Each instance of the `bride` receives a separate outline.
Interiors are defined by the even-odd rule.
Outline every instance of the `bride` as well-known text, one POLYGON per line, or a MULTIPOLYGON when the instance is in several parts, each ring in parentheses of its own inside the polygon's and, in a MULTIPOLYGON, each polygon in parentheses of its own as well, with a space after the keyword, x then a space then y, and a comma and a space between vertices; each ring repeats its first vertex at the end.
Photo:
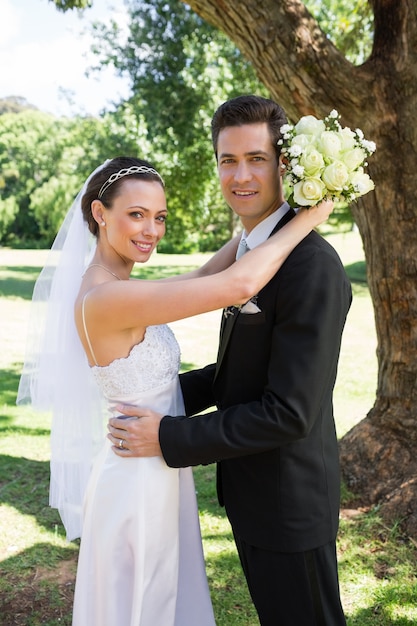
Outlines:
POLYGON ((59 509, 69 541, 81 536, 72 626, 214 626, 214 620, 205 571, 192 469, 170 469, 161 457, 125 459, 114 454, 103 430, 107 419, 102 405, 111 413, 117 403, 146 406, 161 413, 174 415, 184 413, 178 375, 180 360, 179 346, 166 323, 212 310, 245 303, 271 279, 293 248, 317 225, 327 218, 334 204, 325 202, 313 209, 303 210, 273 237, 235 262, 237 238, 231 241, 198 270, 165 280, 130 280, 133 264, 146 262, 165 233, 167 210, 163 179, 150 163, 137 158, 119 157, 104 163, 89 177, 64 222, 51 251, 51 257, 35 285, 31 340, 19 389, 18 402, 29 397, 35 407, 52 410, 50 505, 59 509))

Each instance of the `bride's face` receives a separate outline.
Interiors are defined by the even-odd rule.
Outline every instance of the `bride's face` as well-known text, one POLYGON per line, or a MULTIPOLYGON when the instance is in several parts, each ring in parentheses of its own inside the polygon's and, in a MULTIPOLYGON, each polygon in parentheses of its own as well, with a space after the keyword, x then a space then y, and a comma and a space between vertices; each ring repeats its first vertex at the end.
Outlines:
POLYGON ((115 197, 111 209, 106 209, 103 218, 106 224, 104 231, 108 243, 122 259, 136 262, 146 262, 162 237, 165 233, 165 224, 167 213, 165 191, 159 182, 129 178, 120 183, 119 194, 115 197))

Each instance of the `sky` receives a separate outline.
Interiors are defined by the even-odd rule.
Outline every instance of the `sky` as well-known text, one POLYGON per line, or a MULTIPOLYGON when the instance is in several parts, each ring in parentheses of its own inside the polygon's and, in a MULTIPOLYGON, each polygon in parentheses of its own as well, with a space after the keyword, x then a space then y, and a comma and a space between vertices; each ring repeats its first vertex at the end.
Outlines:
POLYGON ((85 10, 82 19, 75 10, 64 13, 57 11, 54 3, 47 0, 0 0, 0 99, 10 96, 21 96, 41 110, 59 116, 82 114, 97 115, 105 106, 129 94, 127 80, 116 77, 112 68, 86 77, 85 70, 95 62, 91 50, 92 36, 83 33, 92 21, 104 21, 112 16, 122 24, 124 20, 123 0, 93 0, 93 8, 85 10))

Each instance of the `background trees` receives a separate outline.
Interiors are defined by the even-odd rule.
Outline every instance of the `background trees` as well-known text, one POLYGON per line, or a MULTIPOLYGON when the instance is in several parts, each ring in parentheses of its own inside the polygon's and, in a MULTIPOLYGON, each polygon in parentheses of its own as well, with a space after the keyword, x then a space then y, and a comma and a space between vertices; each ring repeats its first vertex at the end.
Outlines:
POLYGON ((28 238, 35 239, 38 234, 38 230, 35 217, 30 206, 30 195, 34 189, 40 186, 54 174, 55 164, 59 158, 60 147, 58 138, 61 132, 56 125, 56 121, 52 116, 29 109, 16 113, 5 113, 0 116, 0 164, 1 168, 0 189, 0 234, 4 240, 7 234, 23 232, 27 233, 28 238))
POLYGON ((123 115, 108 114, 99 119, 91 118, 58 118, 31 108, 24 107, 18 112, 0 114, 0 242, 15 245, 30 245, 36 247, 49 247, 65 214, 89 173, 111 153, 136 153, 138 143, 144 132, 134 124, 125 111, 123 115))

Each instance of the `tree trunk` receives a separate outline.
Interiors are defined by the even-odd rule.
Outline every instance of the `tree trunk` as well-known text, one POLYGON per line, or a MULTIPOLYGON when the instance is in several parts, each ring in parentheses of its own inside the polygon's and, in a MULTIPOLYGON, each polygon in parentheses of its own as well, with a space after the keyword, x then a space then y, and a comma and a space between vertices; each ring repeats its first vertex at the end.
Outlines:
POLYGON ((353 128, 360 127, 368 138, 376 142, 377 150, 370 160, 369 172, 376 185, 375 191, 361 198, 351 209, 362 237, 367 264, 368 282, 374 308, 377 337, 378 377, 375 405, 364 419, 341 440, 342 473, 347 485, 363 505, 382 503, 381 510, 389 520, 401 520, 406 532, 417 539, 417 463, 414 450, 417 443, 417 202, 416 186, 417 166, 417 125, 414 120, 417 109, 417 3, 413 0, 369 0, 374 12, 375 34, 372 55, 362 66, 355 67, 332 45, 300 0, 199 0, 187 0, 187 4, 203 18, 225 32, 254 66, 258 75, 292 120, 309 113, 322 117, 335 107, 341 113, 343 124, 353 128))

